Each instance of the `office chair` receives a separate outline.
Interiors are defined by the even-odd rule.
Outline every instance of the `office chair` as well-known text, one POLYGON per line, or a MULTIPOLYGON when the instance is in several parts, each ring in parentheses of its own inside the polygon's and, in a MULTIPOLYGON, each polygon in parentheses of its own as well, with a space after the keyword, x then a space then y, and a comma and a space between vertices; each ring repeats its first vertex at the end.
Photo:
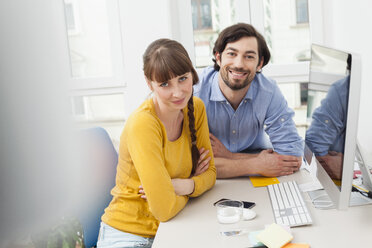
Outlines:
POLYGON ((118 159, 118 155, 106 130, 100 127, 96 127, 81 131, 80 139, 82 150, 82 165, 84 178, 82 180, 84 181, 83 190, 84 193, 82 201, 84 201, 79 214, 79 219, 83 229, 84 243, 86 248, 94 247, 96 246, 100 225, 101 217, 112 198, 110 192, 115 184, 115 178, 118 159))

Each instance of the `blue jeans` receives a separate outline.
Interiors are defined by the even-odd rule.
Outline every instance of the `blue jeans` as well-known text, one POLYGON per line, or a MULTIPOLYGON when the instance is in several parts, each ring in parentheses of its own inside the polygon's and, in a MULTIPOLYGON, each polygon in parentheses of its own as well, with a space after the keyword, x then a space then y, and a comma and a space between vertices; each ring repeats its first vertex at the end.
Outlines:
POLYGON ((124 232, 116 229, 102 222, 101 223, 97 244, 97 248, 119 248, 134 247, 151 248, 153 242, 153 238, 147 238, 140 236, 124 232))

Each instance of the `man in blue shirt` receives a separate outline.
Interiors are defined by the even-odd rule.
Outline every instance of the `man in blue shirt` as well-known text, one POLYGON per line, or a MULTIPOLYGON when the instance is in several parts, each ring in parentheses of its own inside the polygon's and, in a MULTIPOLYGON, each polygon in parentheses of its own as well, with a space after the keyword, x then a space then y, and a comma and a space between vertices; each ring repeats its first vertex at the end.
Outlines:
POLYGON ((270 53, 263 37, 249 24, 239 23, 223 30, 217 39, 213 50, 215 66, 206 68, 200 76, 200 80, 194 89, 194 94, 204 101, 207 112, 210 135, 218 178, 225 178, 255 174, 266 176, 278 176, 291 174, 299 169, 303 152, 303 141, 299 136, 292 118, 294 112, 287 106, 287 102, 274 81, 267 78, 260 73, 263 66, 267 64, 270 58, 270 53), (262 150, 258 153, 248 153, 246 152, 262 150))
POLYGON ((342 171, 342 165, 345 141, 345 136, 347 116, 347 108, 349 89, 349 85, 350 77, 348 76, 339 80, 332 84, 325 98, 321 102, 321 106, 315 109, 314 113, 312 115, 312 121, 310 126, 306 133, 305 141, 329 175, 334 179, 341 179, 342 171))

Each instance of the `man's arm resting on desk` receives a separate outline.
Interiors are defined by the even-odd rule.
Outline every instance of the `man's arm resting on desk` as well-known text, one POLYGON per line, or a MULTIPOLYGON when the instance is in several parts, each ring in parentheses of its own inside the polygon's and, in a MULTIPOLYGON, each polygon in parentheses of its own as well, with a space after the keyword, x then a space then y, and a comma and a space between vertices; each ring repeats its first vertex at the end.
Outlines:
POLYGON ((264 150, 258 154, 232 153, 231 158, 221 157, 215 157, 215 164, 217 171, 217 178, 229 178, 247 175, 258 174, 263 176, 272 177, 287 175, 292 174, 298 170, 301 164, 301 157, 282 155, 276 153, 271 150, 264 150))
POLYGON ((247 175, 257 174, 270 177, 288 175, 297 171, 301 165, 301 157, 286 155, 281 155, 271 150, 264 150, 257 154, 237 153, 233 153, 228 150, 219 139, 212 134, 210 134, 210 138, 215 159, 215 164, 217 171, 217 178, 229 178, 247 175))

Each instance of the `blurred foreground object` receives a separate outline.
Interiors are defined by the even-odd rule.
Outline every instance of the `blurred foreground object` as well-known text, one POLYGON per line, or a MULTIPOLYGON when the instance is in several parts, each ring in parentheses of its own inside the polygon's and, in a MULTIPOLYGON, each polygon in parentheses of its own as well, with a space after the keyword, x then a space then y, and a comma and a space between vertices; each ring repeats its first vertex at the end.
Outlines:
POLYGON ((67 216, 79 208, 81 193, 81 170, 76 159, 72 121, 70 119, 67 83, 70 76, 70 70, 66 34, 59 30, 65 30, 63 1, 37 0, 33 1, 15 0, 13 1, 0 1, 0 31, 2 35, 0 43, 0 177, 0 247, 8 247, 12 241, 29 235, 31 231, 43 230, 62 216, 67 216))

